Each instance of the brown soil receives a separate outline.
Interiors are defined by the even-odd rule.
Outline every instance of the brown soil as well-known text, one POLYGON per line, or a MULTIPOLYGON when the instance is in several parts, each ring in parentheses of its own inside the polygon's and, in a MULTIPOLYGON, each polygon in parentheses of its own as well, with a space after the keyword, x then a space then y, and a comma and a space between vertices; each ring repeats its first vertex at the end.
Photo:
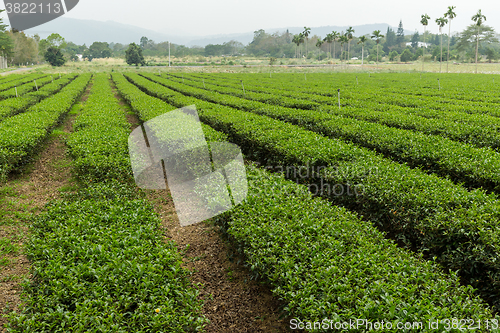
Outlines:
MULTIPOLYGON (((166 237, 175 241, 179 249, 183 254, 184 266, 192 271, 191 280, 194 285, 198 285, 200 292, 200 298, 204 300, 203 315, 210 320, 210 324, 206 327, 206 333, 221 333, 252 332, 256 333, 289 332, 288 318, 280 319, 280 303, 273 297, 269 288, 261 283, 250 279, 251 272, 242 265, 230 260, 231 245, 224 241, 218 228, 209 222, 203 222, 185 227, 180 226, 169 190, 145 190, 147 197, 154 205, 156 211, 160 216, 166 237)), ((121 105, 127 108, 127 118, 134 130, 141 122, 135 115, 131 114, 127 103, 116 93, 121 105)))
POLYGON ((204 222, 184 227, 180 226, 169 191, 163 190, 146 190, 147 196, 154 205, 161 217, 166 236, 176 242, 179 250, 184 253, 184 266, 193 272, 191 279, 192 283, 199 286, 200 296, 205 302, 202 313, 212 322, 205 328, 208 333, 256 332, 289 332, 286 318, 280 319, 279 302, 273 297, 269 288, 261 283, 250 279, 250 271, 243 266, 236 263, 237 259, 232 260, 228 257, 232 252, 231 245, 224 241, 218 228, 209 222, 204 222))
MULTIPOLYGON (((7 239, 18 246, 18 250, 6 255, 0 255, 0 259, 7 259, 7 265, 0 265, 0 313, 4 314, 18 310, 21 303, 20 294, 22 290, 20 283, 25 279, 30 277, 29 269, 31 264, 25 255, 23 245, 29 236, 29 224, 34 215, 38 214, 49 201, 60 198, 61 190, 71 190, 76 184, 71 175, 71 160, 66 154, 66 147, 64 141, 65 134, 60 133, 56 135, 51 135, 35 158, 33 163, 24 168, 22 172, 10 175, 7 183, 0 187, 0 240, 7 239)), ((69 114, 57 129, 70 134, 75 115, 69 114)), ((0 332, 4 332, 4 326, 7 320, 4 316, 0 316, 0 332)), ((89 90, 88 88, 81 99, 85 100, 89 90)))

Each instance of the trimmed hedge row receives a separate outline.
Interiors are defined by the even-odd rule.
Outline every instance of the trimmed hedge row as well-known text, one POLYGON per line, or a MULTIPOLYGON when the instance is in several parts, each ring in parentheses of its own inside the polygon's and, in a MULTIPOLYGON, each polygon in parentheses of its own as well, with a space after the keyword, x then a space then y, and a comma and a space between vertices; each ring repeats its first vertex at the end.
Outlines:
POLYGON ((41 100, 50 96, 57 92, 65 86, 74 79, 78 75, 74 74, 68 74, 57 80, 52 83, 47 84, 42 87, 37 91, 26 94, 19 98, 12 98, 0 101, 0 121, 4 120, 3 119, 21 112, 26 109, 30 106, 35 104, 41 100))
MULTIPOLYGON (((289 122, 329 137, 346 139, 361 146, 373 149, 400 162, 405 162, 414 167, 422 167, 428 172, 433 172, 452 179, 457 182, 464 182, 467 186, 475 188, 481 187, 487 190, 500 192, 500 157, 497 152, 487 148, 477 148, 443 138, 406 130, 391 128, 375 123, 341 117, 331 114, 314 111, 300 110, 266 105, 261 103, 249 102, 244 99, 226 96, 192 87, 186 86, 150 75, 144 75, 154 81, 172 88, 185 94, 192 95, 205 100, 268 116, 277 119, 289 122)), ((133 74, 129 77, 138 85, 161 98, 164 88, 133 74)))
MULTIPOLYGON (((288 98, 283 98, 280 105, 285 106, 295 107, 297 98, 303 98, 322 104, 315 109, 349 117, 374 122, 379 122, 387 126, 413 130, 431 134, 437 134, 458 141, 469 143, 481 147, 490 146, 496 149, 500 141, 498 133, 500 129, 500 118, 482 114, 468 114, 461 111, 456 111, 450 106, 444 110, 435 110, 428 107, 405 107, 381 103, 376 94, 376 101, 368 100, 360 100, 357 86, 351 89, 356 91, 342 91, 341 104, 343 108, 339 110, 337 96, 327 96, 302 93, 299 86, 296 91, 288 91, 279 89, 258 87, 246 84, 245 90, 257 91, 262 93, 273 94, 277 96, 288 96, 292 97, 292 102, 287 102, 288 98)), ((243 94, 241 89, 213 88, 222 85, 216 81, 216 85, 203 83, 199 81, 183 80, 183 83, 194 87, 213 90, 223 94, 227 94, 248 99, 253 99, 246 96, 252 93, 243 94)), ((179 78, 170 76, 170 81, 181 82, 179 78)), ((373 92, 365 91, 362 95, 373 95, 373 92)), ((228 86, 232 87, 235 85, 223 84, 224 87, 228 86)), ((254 83, 260 85, 262 80, 254 83)), ((404 95, 397 98, 405 99, 404 95)))
POLYGON ((119 179, 131 179, 131 167, 128 152, 128 138, 130 131, 130 125, 125 117, 125 113, 114 96, 108 75, 104 74, 97 74, 94 79, 92 89, 83 109, 73 124, 74 131, 66 141, 71 155, 75 159, 74 167, 79 177, 84 180, 92 182, 105 180, 110 178, 119 179))
POLYGON ((500 205, 495 196, 476 190, 470 192, 446 179, 384 159, 373 152, 335 139, 329 139, 296 126, 266 117, 199 100, 171 91, 168 102, 179 107, 194 104, 201 110, 200 119, 216 129, 228 134, 232 141, 240 146, 249 157, 272 166, 289 166, 313 168, 322 168, 319 176, 310 173, 297 181, 309 182, 322 190, 318 193, 327 196, 334 202, 361 213, 406 245, 423 252, 428 257, 434 257, 446 267, 459 272, 463 282, 480 289, 486 300, 497 306, 500 293, 500 249, 498 240, 500 235, 500 205), (340 191, 332 188, 341 184, 343 189, 359 185, 363 190, 362 195, 338 195, 340 191), (323 184, 330 186, 327 192, 323 184))
POLYGON ((44 140, 53 128, 70 108, 83 92, 88 84, 91 74, 86 74, 80 76, 65 87, 58 93, 29 108, 26 112, 9 118, 0 123, 0 181, 5 178, 8 173, 30 157, 44 140))
MULTIPOLYGON (((52 82, 54 79, 50 76, 46 76, 41 78, 33 80, 34 81, 24 84, 17 88, 17 96, 21 96, 25 94, 30 92, 37 91, 36 88, 40 89, 42 87, 47 84, 52 82)), ((0 99, 5 99, 12 98, 16 97, 16 88, 12 88, 2 92, 0 92, 0 99)), ((56 80, 60 78, 56 77, 56 80)))
MULTIPOLYGON (((179 107, 175 107, 163 101, 145 94, 138 88, 134 85, 128 82, 122 74, 112 74, 112 78, 122 97, 127 101, 138 116, 139 119, 144 122, 166 113, 177 109, 179 107)), ((220 132, 213 130, 209 125, 201 124, 207 141, 214 141, 221 142, 226 141, 227 137, 220 132)))
MULTIPOLYGON (((369 78, 361 74, 360 84, 356 84, 357 75, 337 73, 333 76, 313 74, 308 75, 309 80, 306 85, 302 75, 286 75, 286 85, 280 85, 279 89, 283 95, 293 94, 289 97, 301 98, 314 101, 318 98, 325 97, 332 97, 334 103, 337 97, 337 89, 341 88, 343 98, 353 105, 361 104, 362 107, 367 102, 384 107, 398 106, 407 108, 412 111, 419 109, 446 112, 451 109, 466 114, 489 114, 496 117, 500 116, 497 105, 500 101, 498 97, 498 90, 494 84, 482 85, 477 83, 478 78, 455 77, 451 76, 427 75, 432 77, 424 80, 416 78, 408 79, 408 74, 378 74, 369 78), (446 89, 438 90, 438 83, 436 79, 440 79, 441 83, 446 89), (455 98, 456 92, 461 92, 459 98, 455 98), (492 97, 485 99, 481 96, 488 95, 492 97)), ((216 78, 225 77, 227 82, 237 86, 240 80, 244 79, 251 90, 264 92, 268 89, 275 89, 281 81, 258 75, 236 74, 230 76, 210 74, 216 78)))
POLYGON ((24 84, 32 82, 34 79, 38 79, 46 76, 46 74, 32 73, 33 74, 21 75, 13 80, 0 84, 0 92, 4 92, 2 91, 8 90, 16 86, 20 87, 24 84))
POLYGON ((173 242, 165 240, 159 229, 161 223, 152 206, 127 185, 114 181, 103 184, 88 185, 87 189, 81 190, 72 198, 50 204, 45 213, 40 214, 32 224, 31 238, 27 245, 27 254, 32 264, 33 280, 24 285, 23 306, 20 313, 10 313, 9 332, 102 332, 117 333, 140 332, 197 332, 202 330, 208 320, 200 315, 202 303, 198 298, 198 292, 190 284, 187 271, 182 267, 182 261, 173 242))
MULTIPOLYGON (((306 187, 284 179, 281 175, 271 174, 248 165, 247 170, 249 189, 246 201, 214 219, 220 223, 246 259, 246 264, 256 273, 263 276, 270 282, 274 295, 286 303, 285 310, 298 321, 309 322, 321 322, 327 326, 307 331, 322 332, 342 331, 335 324, 346 322, 353 318, 362 318, 372 322, 390 322, 394 327, 385 326, 384 332, 401 332, 396 323, 423 322, 425 326, 418 332, 429 332, 428 322, 441 319, 440 330, 445 331, 445 324, 442 320, 448 318, 464 318, 485 321, 492 313, 473 293, 472 287, 459 286, 459 279, 455 273, 443 274, 435 263, 415 258, 412 254, 398 247, 369 223, 358 218, 353 214, 322 199, 313 197, 306 187), (333 320, 331 324, 324 319, 333 320)), ((362 324, 355 332, 367 332, 362 324)))

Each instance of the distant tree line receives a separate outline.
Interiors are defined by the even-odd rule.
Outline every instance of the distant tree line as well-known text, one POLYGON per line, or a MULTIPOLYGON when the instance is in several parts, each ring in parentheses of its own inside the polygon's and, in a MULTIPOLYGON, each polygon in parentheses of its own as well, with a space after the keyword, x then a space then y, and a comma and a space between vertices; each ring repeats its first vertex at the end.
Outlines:
POLYGON ((473 62, 484 57, 490 62, 498 60, 500 56, 500 48, 498 36, 492 27, 485 25, 486 18, 480 11, 470 19, 474 22, 460 33, 451 34, 451 22, 455 17, 454 6, 450 6, 443 17, 435 18, 435 22, 439 28, 439 34, 427 33, 427 27, 432 21, 428 14, 422 15, 423 35, 417 31, 410 35, 405 35, 402 20, 395 31, 389 26, 385 32, 378 31, 362 36, 356 36, 354 29, 350 27, 344 31, 333 31, 323 37, 317 35, 307 26, 300 34, 293 34, 288 31, 269 33, 262 29, 255 31, 252 41, 246 46, 234 40, 220 44, 209 44, 204 47, 195 46, 191 47, 167 42, 156 42, 143 35, 138 44, 130 44, 95 42, 89 46, 66 42, 64 38, 58 34, 53 34, 42 40, 38 35, 30 36, 15 30, 6 31, 6 26, 0 21, 0 55, 6 56, 10 65, 37 63, 48 61, 46 55, 48 50, 50 58, 56 54, 60 61, 75 61, 81 58, 90 61, 94 59, 112 57, 126 57, 134 60, 133 64, 145 65, 144 57, 162 57, 170 55, 177 58, 188 56, 200 56, 209 57, 251 55, 261 57, 268 57, 274 61, 279 58, 336 59, 348 61, 354 57, 379 62, 381 59, 404 62, 420 60, 473 62), (448 23, 448 34, 441 31, 448 23))

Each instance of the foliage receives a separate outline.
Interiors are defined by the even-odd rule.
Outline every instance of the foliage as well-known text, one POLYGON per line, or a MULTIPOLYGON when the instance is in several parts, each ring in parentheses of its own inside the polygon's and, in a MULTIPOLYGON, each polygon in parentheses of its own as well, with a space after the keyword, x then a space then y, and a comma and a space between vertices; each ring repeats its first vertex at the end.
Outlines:
POLYGON ((142 49, 137 44, 133 43, 131 43, 128 48, 125 52, 125 56, 127 64, 131 65, 135 64, 136 66, 141 65, 145 65, 145 62, 144 57, 142 53, 142 49))
POLYGON ((199 331, 208 321, 199 315, 202 302, 197 299, 198 293, 189 283, 187 271, 182 266, 182 260, 173 241, 165 242, 160 231, 160 221, 150 204, 118 181, 101 184, 90 185, 71 199, 52 203, 47 210, 33 221, 31 237, 27 245, 27 254, 31 260, 33 280, 25 284, 25 306, 21 313, 11 313, 9 332, 47 332, 57 330, 108 332, 184 332, 199 331))
POLYGON ((66 61, 61 50, 59 48, 52 46, 50 46, 45 53, 44 58, 50 65, 55 66, 63 66, 66 61))
POLYGON ((418 47, 418 43, 420 39, 420 36, 417 30, 412 36, 411 39, 411 46, 414 48, 418 47))
MULTIPOLYGON (((6 27, 9 25, 3 24, 3 18, 0 18, 0 48, 1 56, 8 57, 12 56, 14 48, 14 43, 10 35, 6 31, 6 27)), ((0 9, 0 14, 6 10, 4 9, 0 9)))
POLYGON ((389 55, 389 60, 391 61, 395 61, 399 55, 397 51, 394 50, 390 52, 389 55))
POLYGON ((66 48, 68 44, 65 40, 60 34, 56 33, 51 33, 46 39, 42 39, 38 41, 38 54, 42 55, 44 57, 48 49, 48 48, 52 47, 60 49, 62 52, 66 48))
POLYGON ((70 137, 67 142, 70 154, 75 159, 75 169, 80 179, 92 182, 101 181, 109 179, 131 179, 131 169, 128 154, 128 137, 130 130, 130 126, 126 119, 123 111, 113 93, 108 76, 104 74, 97 74, 93 81, 91 92, 83 108, 74 123, 73 127, 75 132, 70 137))
MULTIPOLYGON (((69 75, 65 75, 60 78, 57 76, 53 82, 43 86, 37 91, 30 92, 17 98, 11 98, 1 101, 0 102, 0 123, 5 118, 12 116, 25 111, 31 106, 48 97, 59 91, 76 77, 76 74, 71 74, 69 75)), ((11 94, 14 89, 10 89, 11 94)), ((49 75, 47 78, 51 78, 49 75)), ((29 91, 30 89, 25 90, 29 91)))
POLYGON ((407 48, 406 47, 400 56, 400 60, 405 63, 410 61, 411 59, 412 61, 413 56, 412 52, 407 48))
POLYGON ((36 41, 32 38, 28 36, 23 32, 20 32, 12 30, 8 32, 9 36, 12 40, 14 45, 13 52, 13 57, 9 59, 12 64, 19 65, 37 62, 37 45, 36 41))
MULTIPOLYGON (((17 96, 21 96, 28 93, 41 89, 45 85, 53 81, 52 77, 48 75, 39 75, 31 80, 19 86, 0 92, 0 100, 8 98, 12 98, 17 96)), ((58 75, 55 79, 59 79, 58 75)))
POLYGON ((496 36, 495 30, 491 27, 486 25, 482 25, 478 35, 478 28, 476 24, 470 24, 465 30, 460 33, 458 40, 457 47, 459 51, 463 51, 472 50, 476 45, 476 38, 480 38, 479 39, 480 48, 484 48, 488 45, 500 42, 496 36))
POLYGON ((109 48, 109 44, 105 42, 94 42, 88 49, 83 52, 83 58, 87 58, 90 61, 97 58, 107 58, 111 57, 113 51, 109 48))
POLYGON ((127 142, 129 125, 105 74, 98 74, 85 107, 75 121, 76 132, 70 135, 69 143, 79 177, 87 181, 84 188, 60 201, 51 203, 45 212, 39 215, 32 225, 32 236, 26 248, 32 263, 33 280, 25 284, 25 306, 20 313, 10 314, 9 332, 41 332, 59 330, 113 332, 161 332, 200 332, 209 320, 200 315, 202 303, 198 298, 198 292, 189 282, 188 273, 182 266, 182 260, 174 243, 170 241, 165 243, 160 227, 160 221, 152 206, 142 198, 136 189, 123 181, 123 176, 131 173, 130 168, 126 169, 128 162, 127 142), (111 173, 101 174, 101 166, 108 166, 111 173), (96 183, 98 178, 104 178, 106 182, 96 183))
POLYGON ((25 163, 33 155, 50 132, 79 97, 87 86, 90 78, 90 74, 85 74, 80 76, 69 84, 56 94, 43 100, 39 103, 32 106, 25 112, 6 119, 0 123, 0 181, 4 180, 6 175, 11 171, 25 163))
POLYGON ((402 44, 404 41, 404 30, 402 22, 402 20, 400 20, 396 34, 396 44, 402 44))
MULTIPOLYGON (((370 290, 374 298, 378 297, 377 289, 357 286, 361 283, 373 286, 368 280, 360 279, 360 273, 353 272, 351 264, 344 263, 356 247, 365 259, 369 256, 366 278, 377 276, 392 276, 386 282, 392 286, 406 285, 405 279, 393 284, 394 269, 412 264, 391 264, 391 272, 377 274, 379 268, 386 267, 387 260, 407 260, 404 254, 385 256, 390 251, 383 241, 372 241, 381 236, 372 226, 347 215, 345 211, 317 198, 313 198, 305 188, 250 167, 248 171, 249 181, 249 192, 246 202, 216 219, 236 243, 253 271, 260 276, 267 277, 274 287, 274 293, 287 302, 286 310, 292 315, 305 320, 318 320, 331 315, 331 311, 342 317, 343 309, 349 309, 349 314, 366 309, 366 298, 357 305, 358 297, 352 297, 349 307, 340 306, 332 310, 331 304, 338 304, 339 290, 332 294, 324 288, 337 284, 337 274, 327 273, 332 266, 351 267, 349 272, 338 274, 343 277, 353 273, 353 279, 348 279, 346 290, 370 290), (356 239, 356 245, 338 246, 338 235, 349 235, 350 230, 357 236, 349 239, 356 239), (358 242, 360 235, 366 235, 366 243, 358 242), (384 249, 373 248, 374 244, 380 244, 384 249), (338 250, 325 253, 324 248, 338 250), (250 216, 255 223, 247 224, 250 216), (319 290, 321 299, 310 295, 317 295, 319 290), (300 272, 290 275, 290 270, 300 272), (323 260, 316 256, 321 252, 323 260)), ((170 79, 166 80, 153 75, 145 75, 150 79, 172 87, 173 91, 147 80, 136 74, 127 74, 128 79, 147 92, 162 98, 177 106, 196 104, 202 121, 229 135, 231 140, 242 147, 247 157, 258 161, 264 165, 327 166, 329 162, 336 164, 331 173, 324 172, 334 182, 354 184, 351 177, 361 177, 365 181, 370 179, 374 181, 386 172, 393 173, 400 167, 406 176, 402 178, 395 175, 399 184, 411 173, 411 183, 425 180, 426 175, 402 166, 397 166, 361 152, 355 146, 331 140, 326 140, 307 131, 285 123, 191 97, 188 95, 213 96, 208 91, 192 89, 170 79), (357 172, 360 161, 366 171, 367 164, 384 168, 373 175, 369 172, 357 172)), ((440 305, 439 300, 444 291, 450 291, 450 286, 443 286, 425 296, 426 301, 437 302, 428 308, 434 311, 431 317, 463 311, 464 306, 458 306, 452 310, 447 302, 440 305)), ((352 200, 362 204, 373 196, 329 198, 333 201, 352 200)), ((393 291, 390 295, 406 295, 413 298, 411 304, 419 304, 423 295, 419 292, 415 297, 393 291)), ((468 304, 474 297, 471 293, 472 289, 468 287, 458 292, 466 298, 468 304)), ((476 299, 476 310, 464 315, 469 317, 481 312, 482 305, 476 299)), ((439 192, 455 186, 439 180, 439 192)), ((443 277, 429 277, 429 281, 441 283, 443 277)), ((408 306, 396 312, 408 317, 408 306)), ((380 310, 380 316, 386 317, 392 310, 380 310)), ((458 277, 452 276, 454 288, 458 287, 458 277)), ((391 182, 385 178, 378 182, 379 186, 391 182)), ((406 210, 396 215, 390 218, 397 218, 406 214, 406 210)), ((275 115, 282 114, 283 109, 275 109, 275 115)), ((394 189, 389 184, 392 199, 394 200, 394 189)), ((403 206, 415 208, 408 201, 403 206)), ((139 96, 141 90, 137 89, 133 96, 139 96)), ((260 111, 274 109, 268 105, 260 111)), ((432 176, 427 186, 436 181, 432 176)), ((379 310, 381 303, 373 301, 379 310)), ((374 319, 378 318, 376 313, 370 312, 374 319)), ((359 261, 359 257, 355 253, 352 257, 359 261)), ((429 268, 429 272, 436 272, 436 268, 429 268)), ((290 111, 291 116, 293 112, 300 114, 300 110, 290 111)), ((381 290, 387 292, 389 285, 381 290)), ((415 269, 404 269, 406 273, 415 269)), ((485 316, 491 315, 486 309, 485 316)), ((127 85, 131 85, 120 78, 127 85)))
MULTIPOLYGON (((246 259, 248 266, 256 275, 266 277, 272 287, 273 294, 286 302, 285 310, 296 320, 321 322, 327 318, 335 322, 347 321, 350 317, 362 317, 371 321, 413 322, 457 316, 462 318, 491 318, 491 312, 474 296, 470 287, 460 287, 458 278, 453 272, 450 276, 443 274, 433 262, 422 262, 385 239, 372 225, 341 208, 310 194, 307 187, 250 166, 247 170, 249 189, 247 199, 240 205, 215 219, 237 245, 237 249, 246 259), (453 298, 453 302, 444 301, 441 294, 453 298)), ((341 331, 329 328, 329 324, 309 330, 313 332, 341 331)), ((383 332, 400 332, 395 326, 383 332)))
POLYGON ((486 51, 487 58, 491 64, 492 61, 498 60, 500 56, 498 52, 494 49, 490 47, 488 47, 487 46, 486 51))

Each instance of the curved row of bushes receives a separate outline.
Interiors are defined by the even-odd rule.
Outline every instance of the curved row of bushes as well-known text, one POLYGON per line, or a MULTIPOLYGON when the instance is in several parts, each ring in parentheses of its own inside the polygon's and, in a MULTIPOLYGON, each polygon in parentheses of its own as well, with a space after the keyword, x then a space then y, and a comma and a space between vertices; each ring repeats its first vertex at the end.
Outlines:
POLYGON ((39 101, 48 97, 59 91, 61 89, 74 79, 78 75, 74 74, 69 74, 63 76, 59 79, 51 83, 45 85, 38 90, 24 95, 18 98, 13 98, 0 101, 0 121, 4 120, 3 119, 22 112, 39 101))
POLYGON ((374 123, 342 117, 327 113, 307 110, 300 110, 265 104, 253 101, 249 101, 235 96, 215 93, 198 88, 187 86, 149 74, 143 75, 153 81, 153 83, 135 74, 127 74, 136 84, 161 98, 163 93, 168 89, 154 83, 156 82, 186 94, 209 101, 264 115, 298 125, 315 132, 334 138, 339 138, 353 142, 361 146, 376 150, 399 162, 407 163, 413 167, 421 167, 427 172, 433 172, 473 188, 483 188, 490 191, 500 192, 500 157, 498 153, 488 148, 476 148, 444 138, 401 129, 392 128, 374 123))
POLYGON ((39 79, 46 76, 46 74, 34 73, 30 74, 22 75, 13 75, 13 80, 10 80, 6 82, 0 82, 0 92, 14 88, 16 86, 20 87, 21 86, 27 83, 31 82, 35 79, 39 79))
MULTIPOLYGON (((0 92, 0 99, 6 99, 13 98, 18 96, 22 96, 27 93, 37 91, 37 87, 39 89, 45 85, 54 81, 54 78, 50 76, 46 76, 36 79, 35 79, 30 82, 24 84, 19 87, 9 89, 5 91, 0 92)), ((56 76, 55 80, 57 80, 61 77, 56 76)))
MULTIPOLYGON (((427 106, 413 107, 394 105, 383 103, 378 93, 367 91, 361 94, 358 87, 352 87, 348 90, 341 89, 341 109, 338 108, 338 100, 337 89, 331 88, 330 91, 335 91, 335 95, 329 96, 302 93, 302 87, 298 86, 297 90, 289 91, 261 86, 261 81, 255 81, 245 78, 245 94, 242 90, 240 82, 235 81, 230 84, 224 84, 217 81, 213 84, 203 83, 204 78, 193 81, 188 79, 182 79, 183 83, 195 87, 252 100, 258 100, 262 102, 300 109, 298 101, 304 104, 309 100, 311 104, 302 109, 314 109, 352 118, 374 122, 393 127, 412 130, 434 135, 438 135, 458 141, 472 144, 480 147, 489 146, 497 149, 500 144, 500 117, 483 114, 469 114, 457 110, 452 106, 447 104, 445 109, 436 110, 427 106), (280 96, 280 104, 272 103, 273 99, 265 96, 280 96), (360 99, 359 94, 363 96, 370 95, 375 100, 360 99)), ((171 75, 169 78, 180 84, 181 78, 171 75)), ((398 96, 397 99, 405 100, 407 96, 398 96)), ((450 99, 444 99, 446 103, 450 99)))
POLYGON ((412 111, 416 109, 440 111, 446 113, 451 109, 467 114, 488 114, 496 117, 500 116, 497 106, 499 101, 497 86, 492 82, 481 84, 477 83, 480 78, 463 75, 458 76, 454 75, 442 76, 438 74, 424 74, 424 80, 404 73, 376 74, 368 77, 364 74, 351 74, 337 73, 331 76, 320 75, 311 73, 307 74, 307 82, 302 74, 278 74, 278 78, 286 78, 287 85, 281 85, 280 80, 272 79, 256 74, 251 76, 243 74, 226 75, 219 73, 215 74, 203 75, 203 79, 212 77, 220 84, 221 78, 237 87, 239 80, 244 79, 250 90, 264 92, 278 88, 283 95, 293 94, 289 97, 301 98, 314 101, 318 101, 325 97, 337 98, 337 88, 342 90, 344 99, 351 103, 360 103, 375 102, 371 105, 379 105, 385 107, 398 106, 407 108, 412 111), (439 85, 444 86, 443 90, 438 90, 439 85), (436 80, 440 78, 440 83, 436 80))

